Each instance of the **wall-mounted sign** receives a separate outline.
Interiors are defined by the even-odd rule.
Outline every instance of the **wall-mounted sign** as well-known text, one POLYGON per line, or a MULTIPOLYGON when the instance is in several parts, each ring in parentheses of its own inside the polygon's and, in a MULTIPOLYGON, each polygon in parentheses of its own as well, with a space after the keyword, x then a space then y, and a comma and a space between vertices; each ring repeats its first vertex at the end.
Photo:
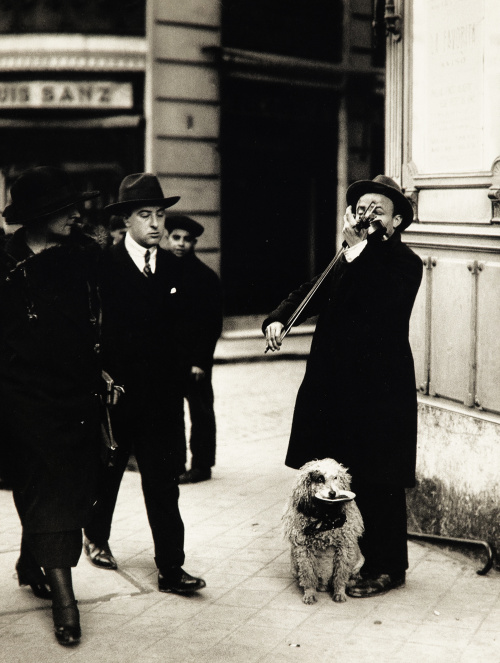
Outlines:
POLYGON ((133 91, 131 83, 122 83, 103 81, 28 81, 24 82, 0 82, 0 109, 7 108, 64 108, 81 109, 86 108, 99 109, 129 109, 133 107, 133 91))
POLYGON ((498 146, 493 146, 488 133, 488 112, 485 104, 495 87, 487 88, 486 79, 491 55, 498 53, 498 38, 492 26, 498 25, 498 2, 486 3, 496 15, 485 18, 485 3, 472 0, 414 0, 413 5, 414 22, 413 29, 413 140, 412 157, 420 173, 432 174, 447 173, 467 173, 489 169, 494 158, 498 153, 498 146))

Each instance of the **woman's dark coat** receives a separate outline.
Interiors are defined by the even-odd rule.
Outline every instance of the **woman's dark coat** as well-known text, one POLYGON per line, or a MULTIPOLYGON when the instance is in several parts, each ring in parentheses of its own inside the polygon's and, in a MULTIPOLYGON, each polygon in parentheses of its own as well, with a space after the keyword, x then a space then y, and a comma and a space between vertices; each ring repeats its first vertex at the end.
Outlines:
POLYGON ((93 499, 92 488, 99 459, 99 411, 100 363, 98 353, 98 329, 99 305, 96 278, 97 257, 96 248, 73 242, 34 255, 24 241, 23 229, 19 229, 7 245, 3 260, 0 290, 0 388, 7 428, 7 439, 13 470, 14 494, 24 530, 28 532, 51 532, 75 530, 82 527, 93 499))
MULTIPOLYGON (((319 315, 304 378, 297 397, 286 463, 290 467, 299 468, 306 462, 317 458, 332 457, 347 466, 356 479, 371 483, 412 486, 415 479, 417 417, 416 389, 413 359, 408 339, 409 318, 422 277, 422 263, 420 258, 401 242, 401 235, 397 232, 386 242, 370 242, 351 264, 343 258, 315 294, 306 310, 306 316, 319 315)), ((264 322, 263 329, 272 321, 281 321, 284 325, 317 279, 316 278, 289 295, 264 322)))

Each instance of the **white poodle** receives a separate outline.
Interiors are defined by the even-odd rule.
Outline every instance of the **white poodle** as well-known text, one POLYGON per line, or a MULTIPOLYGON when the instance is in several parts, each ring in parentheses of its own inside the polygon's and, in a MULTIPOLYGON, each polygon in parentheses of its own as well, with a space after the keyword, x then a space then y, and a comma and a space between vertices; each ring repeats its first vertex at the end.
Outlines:
POLYGON ((303 603, 310 604, 316 601, 315 592, 331 590, 334 602, 342 602, 346 600, 345 589, 351 577, 356 577, 364 561, 357 542, 364 530, 361 514, 354 500, 344 501, 345 491, 349 491, 351 478, 344 467, 331 458, 307 462, 299 471, 296 483, 289 500, 283 517, 285 533, 291 544, 292 570, 304 592, 303 603), (327 501, 315 497, 318 493, 327 501))

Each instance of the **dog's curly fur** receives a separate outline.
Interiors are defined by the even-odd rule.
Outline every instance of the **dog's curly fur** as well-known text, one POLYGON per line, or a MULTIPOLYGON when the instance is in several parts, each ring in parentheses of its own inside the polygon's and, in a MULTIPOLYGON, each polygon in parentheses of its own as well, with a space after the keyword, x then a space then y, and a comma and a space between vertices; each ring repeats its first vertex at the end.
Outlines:
POLYGON ((362 535, 364 530, 362 518, 355 501, 346 502, 340 507, 346 516, 344 524, 340 527, 321 531, 321 527, 315 530, 315 523, 321 524, 321 516, 313 496, 321 490, 349 490, 351 478, 345 467, 330 458, 305 463, 300 469, 294 488, 288 502, 283 518, 285 534, 291 544, 292 571, 304 591, 303 602, 309 604, 316 602, 315 591, 331 591, 334 602, 342 602, 346 600, 345 590, 350 578, 357 576, 364 561, 357 541, 362 535))

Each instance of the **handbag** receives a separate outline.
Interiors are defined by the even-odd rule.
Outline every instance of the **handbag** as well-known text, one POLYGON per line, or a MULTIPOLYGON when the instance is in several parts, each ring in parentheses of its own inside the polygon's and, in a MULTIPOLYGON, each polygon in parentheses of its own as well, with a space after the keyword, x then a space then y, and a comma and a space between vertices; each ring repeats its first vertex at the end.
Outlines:
POLYGON ((105 385, 104 391, 101 395, 101 460, 106 467, 115 467, 118 450, 118 445, 114 437, 111 423, 110 408, 117 403, 118 400, 124 392, 123 387, 116 384, 109 374, 103 370, 102 375, 105 385))

